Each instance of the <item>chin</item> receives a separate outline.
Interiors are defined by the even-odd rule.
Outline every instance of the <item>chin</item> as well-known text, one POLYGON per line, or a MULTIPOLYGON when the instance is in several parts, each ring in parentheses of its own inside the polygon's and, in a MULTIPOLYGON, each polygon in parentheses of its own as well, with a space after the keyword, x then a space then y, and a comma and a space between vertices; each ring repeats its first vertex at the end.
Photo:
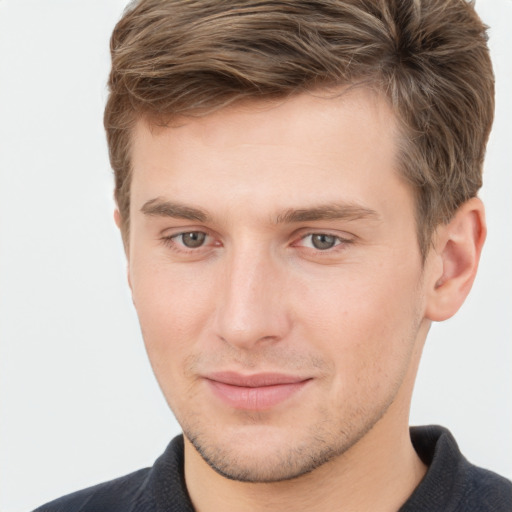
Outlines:
POLYGON ((189 438, 190 442, 209 466, 219 474, 228 479, 242 482, 259 483, 267 483, 291 480, 307 474, 337 455, 329 449, 325 451, 317 450, 312 453, 311 448, 306 450, 296 447, 276 447, 267 445, 262 448, 262 446, 244 447, 246 449, 237 449, 237 447, 223 447, 206 445, 196 438, 189 438))
POLYGON ((295 431, 291 433, 277 428, 265 427, 256 424, 251 428, 245 428, 238 432, 225 429, 220 438, 212 436, 210 431, 206 437, 202 432, 184 429, 185 436, 207 464, 220 475, 231 480, 254 483, 270 483, 291 480, 309 473, 340 455, 352 446, 364 433, 351 440, 339 433, 335 434, 323 432, 321 428, 302 433, 295 431))

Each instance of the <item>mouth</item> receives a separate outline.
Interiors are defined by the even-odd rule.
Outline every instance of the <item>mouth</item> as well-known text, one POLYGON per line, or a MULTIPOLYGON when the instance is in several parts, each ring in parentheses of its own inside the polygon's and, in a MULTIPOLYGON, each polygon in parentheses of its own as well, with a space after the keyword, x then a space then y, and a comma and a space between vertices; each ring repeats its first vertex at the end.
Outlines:
POLYGON ((269 409, 289 399, 307 385, 313 379, 276 373, 263 373, 251 375, 244 375, 234 372, 220 372, 207 375, 205 380, 215 396, 225 404, 236 409, 256 411, 269 409))

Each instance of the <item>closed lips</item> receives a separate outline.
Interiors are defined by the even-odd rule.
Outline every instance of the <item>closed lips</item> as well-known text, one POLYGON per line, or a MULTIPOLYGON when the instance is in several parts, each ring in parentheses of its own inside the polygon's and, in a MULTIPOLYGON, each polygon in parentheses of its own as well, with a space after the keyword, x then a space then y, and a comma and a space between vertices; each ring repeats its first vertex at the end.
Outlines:
POLYGON ((230 372, 207 375, 206 380, 214 393, 225 404, 236 409, 257 410, 269 409, 285 401, 305 386, 311 379, 302 377, 271 373, 265 373, 248 376, 230 372))

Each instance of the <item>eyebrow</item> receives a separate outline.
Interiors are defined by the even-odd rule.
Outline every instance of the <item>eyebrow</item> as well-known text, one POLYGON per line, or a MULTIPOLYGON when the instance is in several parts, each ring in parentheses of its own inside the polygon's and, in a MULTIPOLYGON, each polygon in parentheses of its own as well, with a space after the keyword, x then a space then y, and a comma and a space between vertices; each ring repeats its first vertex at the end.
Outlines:
POLYGON ((307 222, 323 220, 348 220, 352 221, 369 218, 377 220, 380 216, 376 211, 359 205, 349 204, 341 204, 331 203, 329 204, 310 208, 300 209, 288 209, 278 215, 276 219, 276 223, 290 223, 307 222))
MULTIPOLYGON (((376 211, 359 205, 351 204, 344 204, 330 203, 325 205, 321 205, 309 208, 294 209, 294 208, 287 209, 277 215, 273 221, 276 224, 281 224, 307 222, 326 220, 347 220, 352 221, 369 218, 378 220, 380 216, 376 211)), ((199 222, 207 222, 211 220, 207 212, 199 208, 189 206, 176 202, 165 200, 162 198, 158 197, 148 201, 142 206, 141 211, 146 215, 176 218, 199 222)))
POLYGON ((206 222, 210 219, 205 211, 198 208, 188 206, 175 202, 164 200, 161 198, 155 198, 148 201, 142 206, 141 210, 145 215, 178 218, 193 221, 202 222, 206 222))

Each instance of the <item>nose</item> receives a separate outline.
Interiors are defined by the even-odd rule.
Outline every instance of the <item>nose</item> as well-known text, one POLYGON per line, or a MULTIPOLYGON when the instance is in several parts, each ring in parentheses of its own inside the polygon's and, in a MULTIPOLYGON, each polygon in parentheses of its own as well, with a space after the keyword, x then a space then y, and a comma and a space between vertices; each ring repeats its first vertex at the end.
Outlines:
POLYGON ((256 251, 249 247, 232 252, 226 259, 219 285, 219 293, 216 311, 215 326, 217 336, 230 345, 241 349, 250 350, 262 344, 275 343, 283 339, 290 328, 290 322, 286 296, 286 272, 269 252, 262 250, 256 251))

